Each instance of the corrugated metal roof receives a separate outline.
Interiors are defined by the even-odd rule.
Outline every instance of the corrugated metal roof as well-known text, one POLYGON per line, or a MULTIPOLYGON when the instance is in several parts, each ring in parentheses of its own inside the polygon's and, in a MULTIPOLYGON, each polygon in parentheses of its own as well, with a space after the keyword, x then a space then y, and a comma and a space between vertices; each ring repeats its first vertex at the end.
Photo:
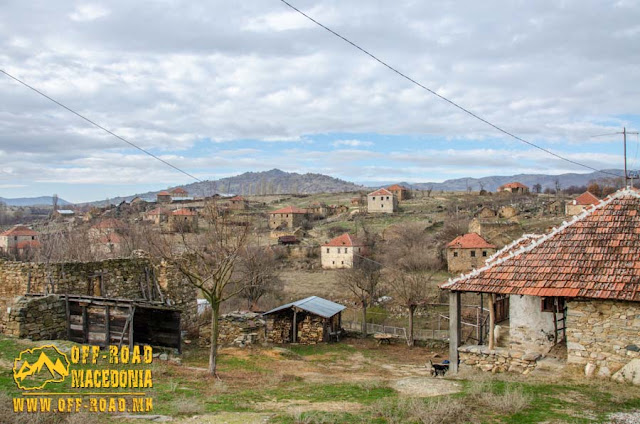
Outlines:
POLYGON ((317 296, 312 296, 307 298, 286 304, 266 312, 262 315, 266 315, 290 308, 295 306, 308 312, 321 316, 325 318, 329 318, 347 308, 344 306, 317 296))

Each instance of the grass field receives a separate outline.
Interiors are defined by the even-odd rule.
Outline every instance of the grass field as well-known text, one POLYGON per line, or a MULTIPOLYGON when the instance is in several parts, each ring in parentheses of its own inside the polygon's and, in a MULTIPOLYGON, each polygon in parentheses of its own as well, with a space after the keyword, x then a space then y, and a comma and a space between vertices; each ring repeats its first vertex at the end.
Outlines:
MULTIPOLYGON (((640 409, 640 388, 601 380, 587 380, 568 371, 560 375, 529 376, 470 373, 455 379, 433 379, 424 364, 431 358, 438 360, 444 356, 444 351, 421 348, 409 348, 402 344, 379 346, 370 340, 348 339, 338 344, 309 346, 265 347, 246 349, 225 348, 220 352, 220 379, 206 376, 207 351, 191 348, 184 353, 181 364, 156 360, 152 365, 154 387, 148 392, 154 399, 153 413, 171 417, 178 423, 454 423, 462 422, 546 423, 607 423, 609 413, 640 409)), ((138 423, 142 421, 106 414, 52 414, 45 416, 12 413, 10 397, 22 396, 12 380, 11 369, 13 358, 24 348, 40 344, 16 339, 0 338, 0 420, 4 423, 78 423, 89 424, 109 422, 138 423)), ((69 348, 69 342, 55 343, 69 348)), ((58 390, 72 390, 61 386, 58 390)))

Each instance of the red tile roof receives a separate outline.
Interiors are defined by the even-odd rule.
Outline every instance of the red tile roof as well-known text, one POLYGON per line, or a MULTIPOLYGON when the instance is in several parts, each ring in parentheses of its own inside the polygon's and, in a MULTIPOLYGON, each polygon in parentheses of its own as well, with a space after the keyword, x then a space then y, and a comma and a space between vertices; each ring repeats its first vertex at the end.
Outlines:
POLYGON ((171 191, 172 195, 173 194, 185 195, 189 193, 184 189, 179 187, 172 190, 171 191))
POLYGON ((397 184, 395 184, 386 188, 390 191, 394 191, 401 190, 407 191, 409 190, 405 187, 397 184))
POLYGON ((105 219, 94 225, 92 228, 99 229, 114 229, 123 228, 124 226, 123 222, 117 219, 113 218, 108 218, 110 219, 105 219))
POLYGON ((338 247, 347 246, 347 247, 356 246, 364 246, 364 243, 363 243, 354 237, 347 233, 346 233, 331 240, 322 246, 338 247))
POLYGON ((380 188, 380 189, 368 194, 368 196, 373 196, 384 195, 389 196, 393 195, 393 193, 384 188, 380 188))
POLYGON ((21 225, 18 225, 2 233, 0 233, 0 236, 37 236, 40 234, 39 233, 25 226, 21 225))
POLYGON ((30 248, 28 249, 33 249, 41 247, 41 243, 37 240, 27 240, 23 241, 20 241, 15 244, 15 248, 20 249, 25 249, 30 248))
POLYGON ((589 208, 572 220, 515 252, 513 256, 509 256, 442 285, 441 288, 457 291, 484 292, 541 296, 579 297, 590 298, 640 301, 640 194, 624 188, 597 205, 589 208))
POLYGON ((198 214, 197 213, 188 209, 186 209, 182 208, 184 209, 179 209, 171 212, 171 215, 178 216, 195 216, 198 214))
POLYGON ((307 210, 295 207, 296 206, 288 206, 284 208, 269 212, 271 214, 307 214, 307 210))
POLYGON ((151 216, 160 215, 169 215, 170 213, 171 212, 167 210, 162 208, 156 208, 152 210, 147 212, 146 214, 151 216))
POLYGON ((510 188, 528 188, 527 186, 521 183, 517 182, 512 182, 503 185, 499 187, 499 189, 510 188))
POLYGON ((170 196, 171 194, 167 191, 162 191, 158 193, 157 192, 157 196, 170 196))
POLYGON ((600 202, 600 198, 599 200, 595 195, 588 191, 579 196, 573 201, 575 205, 594 205, 600 202))
POLYGON ((498 261, 498 260, 506 258, 522 248, 526 247, 533 243, 537 240, 544 236, 541 234, 525 234, 520 238, 509 244, 505 246, 490 257, 485 261, 485 264, 488 265, 498 261))
POLYGON ((475 233, 469 233, 457 237, 449 243, 448 242, 447 247, 452 248, 496 248, 496 246, 488 242, 483 238, 479 235, 475 233))

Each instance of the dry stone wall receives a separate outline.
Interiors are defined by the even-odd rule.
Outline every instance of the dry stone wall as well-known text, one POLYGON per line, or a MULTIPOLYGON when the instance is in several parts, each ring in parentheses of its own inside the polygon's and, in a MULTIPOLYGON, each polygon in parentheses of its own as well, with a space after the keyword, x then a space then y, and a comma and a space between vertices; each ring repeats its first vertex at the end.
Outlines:
POLYGON ((56 295, 39 297, 21 297, 17 299, 9 309, 0 322, 0 326, 4 334, 22 338, 29 338, 32 340, 38 340, 59 339, 66 338, 66 311, 64 299, 56 295))
POLYGON ((589 300, 584 301, 573 301, 568 303, 567 330, 567 341, 568 363, 585 366, 585 372, 604 377, 610 376, 632 360, 640 357, 640 302, 589 300))
MULTIPOLYGON (((266 338, 265 331, 265 322, 258 313, 246 312, 233 312, 221 316, 219 322, 219 332, 218 343, 221 345, 232 345, 242 347, 264 342, 266 338)), ((200 328, 200 345, 205 346, 210 346, 211 328, 211 324, 207 323, 200 328)))
POLYGON ((477 345, 471 345, 469 346, 462 346, 458 349, 459 353, 460 364, 466 366, 476 367, 486 372, 515 372, 525 374, 529 374, 536 366, 537 360, 542 356, 536 352, 528 352, 504 348, 495 348, 491 351, 487 346, 477 345))

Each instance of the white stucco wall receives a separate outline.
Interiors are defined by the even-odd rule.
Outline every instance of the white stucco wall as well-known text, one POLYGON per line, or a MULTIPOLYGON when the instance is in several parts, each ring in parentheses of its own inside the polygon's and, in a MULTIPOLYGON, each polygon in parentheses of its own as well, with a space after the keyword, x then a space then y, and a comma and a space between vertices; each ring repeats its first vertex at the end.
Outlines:
POLYGON ((349 268, 353 267, 354 257, 354 253, 361 254, 363 248, 359 246, 355 247, 338 247, 322 246, 321 251, 321 263, 323 268, 328 269, 349 268))
POLYGON ((368 195, 367 200, 367 208, 368 212, 394 213, 397 209, 397 205, 398 203, 397 198, 393 195, 368 195))
POLYGON ((509 333, 511 346, 518 345, 527 350, 531 350, 546 353, 553 344, 553 334, 554 330, 553 313, 549 312, 542 312, 541 307, 542 297, 519 295, 511 295, 509 301, 510 329, 509 333), (548 335, 551 335, 551 341, 549 340, 548 335))

